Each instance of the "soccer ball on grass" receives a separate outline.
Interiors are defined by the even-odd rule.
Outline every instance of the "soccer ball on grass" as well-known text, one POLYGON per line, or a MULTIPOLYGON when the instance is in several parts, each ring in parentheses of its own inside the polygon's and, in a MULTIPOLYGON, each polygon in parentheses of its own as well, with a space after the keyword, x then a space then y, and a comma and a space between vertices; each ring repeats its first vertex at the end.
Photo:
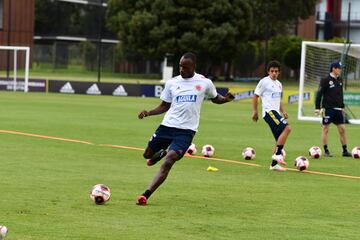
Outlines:
POLYGON ((111 193, 109 187, 103 184, 98 184, 94 186, 93 186, 90 192, 90 197, 94 202, 94 203, 98 205, 102 205, 109 201, 111 193))
POLYGON ((321 157, 322 153, 321 148, 317 146, 312 146, 309 150, 309 156, 311 156, 311 157, 316 159, 321 157))
POLYGON ((242 152, 242 155, 245 160, 251 160, 255 158, 256 153, 254 149, 250 147, 246 147, 242 152))
POLYGON ((0 240, 5 239, 6 236, 8 231, 6 226, 0 225, 0 240))
POLYGON ((360 147, 358 146, 359 147, 354 147, 352 150, 352 157, 354 158, 358 158, 356 159, 360 158, 360 147))
POLYGON ((306 157, 302 156, 300 156, 295 159, 294 164, 299 171, 303 171, 307 169, 309 166, 309 161, 306 157))
POLYGON ((202 155, 206 157, 212 157, 214 154, 215 149, 214 148, 212 145, 206 144, 208 145, 204 145, 202 148, 202 155))

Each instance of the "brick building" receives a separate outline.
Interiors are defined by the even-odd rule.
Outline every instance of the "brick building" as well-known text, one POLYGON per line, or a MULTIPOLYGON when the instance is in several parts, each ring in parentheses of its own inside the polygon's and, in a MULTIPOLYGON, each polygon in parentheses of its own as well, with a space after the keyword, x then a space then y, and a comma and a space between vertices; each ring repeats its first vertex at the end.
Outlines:
MULTIPOLYGON (((34 27, 34 22, 35 0, 0 0, 0 45, 25 46, 33 47, 34 27)), ((7 55, 7 51, 0 51, 0 69, 5 70, 7 67, 8 58, 9 60, 9 67, 12 68, 13 60, 12 54, 7 55)), ((23 68, 25 54, 19 52, 18 61, 18 66, 23 68)))

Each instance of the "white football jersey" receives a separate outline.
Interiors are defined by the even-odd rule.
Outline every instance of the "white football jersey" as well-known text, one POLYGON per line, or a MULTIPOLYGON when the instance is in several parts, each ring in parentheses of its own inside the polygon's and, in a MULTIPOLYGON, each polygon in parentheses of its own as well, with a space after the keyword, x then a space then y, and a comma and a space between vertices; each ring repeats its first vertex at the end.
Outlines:
POLYGON ((199 123, 201 104, 206 96, 211 99, 217 97, 217 92, 215 87, 211 80, 206 78, 202 75, 196 73, 192 78, 184 79, 179 75, 166 82, 165 87, 161 94, 160 99, 171 104, 171 108, 167 111, 161 124, 165 126, 183 129, 189 129, 197 132, 197 130, 199 123))
POLYGON ((261 97, 262 105, 262 116, 264 117, 266 112, 268 112, 272 110, 277 110, 275 111, 280 112, 280 105, 282 93, 282 86, 281 82, 277 80, 273 80, 268 76, 263 78, 262 78, 259 83, 258 83, 254 92, 254 94, 260 97, 261 97))

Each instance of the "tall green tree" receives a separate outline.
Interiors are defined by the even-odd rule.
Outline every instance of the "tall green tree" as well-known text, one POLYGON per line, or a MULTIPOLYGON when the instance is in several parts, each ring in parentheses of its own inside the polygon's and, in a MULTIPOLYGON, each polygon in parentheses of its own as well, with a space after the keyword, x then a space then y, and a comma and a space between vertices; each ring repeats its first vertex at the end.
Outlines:
POLYGON ((277 35, 279 36, 272 37, 269 41, 269 60, 276 60, 280 61, 287 67, 293 70, 297 79, 299 71, 300 66, 301 54, 301 43, 303 39, 299 37, 292 35, 277 35))
POLYGON ((241 42, 246 41, 251 32, 253 25, 253 15, 250 0, 139 0, 135 1, 131 0, 108 0, 107 23, 108 28, 117 33, 124 46, 129 51, 144 58, 161 59, 166 53, 170 53, 174 54, 176 59, 183 53, 187 51, 192 51, 196 53, 203 63, 214 64, 225 62, 231 63, 241 49, 241 42))

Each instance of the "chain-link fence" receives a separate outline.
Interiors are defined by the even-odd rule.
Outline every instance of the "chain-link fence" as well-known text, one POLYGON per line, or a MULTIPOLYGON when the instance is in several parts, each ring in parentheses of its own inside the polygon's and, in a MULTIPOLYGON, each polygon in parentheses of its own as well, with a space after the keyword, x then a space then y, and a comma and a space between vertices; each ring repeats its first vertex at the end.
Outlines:
POLYGON ((56 41, 48 44, 38 43, 34 45, 32 56, 33 69, 46 70, 64 70, 86 72, 98 72, 99 61, 98 56, 100 52, 101 52, 101 57, 100 61, 101 65, 101 72, 116 73, 145 74, 160 75, 161 69, 161 62, 157 61, 145 60, 140 59, 136 60, 131 60, 122 59, 119 55, 119 51, 116 44, 101 44, 101 50, 98 49, 99 45, 89 41, 77 42, 56 41))
MULTIPOLYGON (((51 44, 35 44, 33 54, 33 63, 35 67, 39 68, 62 69, 72 68, 76 68, 89 71, 96 71, 98 68, 98 45, 87 41, 79 43, 59 42, 55 42, 51 44)), ((116 65, 114 50, 115 46, 111 44, 102 44, 101 48, 101 67, 102 71, 114 72, 116 65)))

